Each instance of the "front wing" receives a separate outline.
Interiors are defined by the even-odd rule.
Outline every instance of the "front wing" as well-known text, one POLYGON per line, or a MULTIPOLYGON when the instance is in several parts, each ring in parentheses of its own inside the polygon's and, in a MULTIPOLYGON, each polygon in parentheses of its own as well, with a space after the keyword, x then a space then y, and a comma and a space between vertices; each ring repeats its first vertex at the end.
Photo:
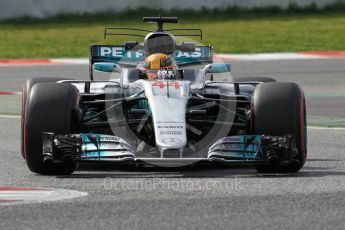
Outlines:
POLYGON ((186 157, 181 154, 179 157, 165 157, 162 155, 159 157, 137 157, 134 148, 127 143, 126 141, 119 137, 109 135, 84 133, 78 134, 68 134, 62 135, 51 133, 43 133, 43 157, 44 161, 61 162, 67 160, 73 160, 79 162, 149 162, 153 164, 157 163, 162 164, 177 165, 200 162, 212 162, 235 163, 243 164, 247 163, 260 164, 288 164, 298 159, 298 151, 296 147, 296 140, 294 135, 277 136, 257 135, 241 135, 225 137, 213 144, 208 150, 208 154, 203 157, 186 157))

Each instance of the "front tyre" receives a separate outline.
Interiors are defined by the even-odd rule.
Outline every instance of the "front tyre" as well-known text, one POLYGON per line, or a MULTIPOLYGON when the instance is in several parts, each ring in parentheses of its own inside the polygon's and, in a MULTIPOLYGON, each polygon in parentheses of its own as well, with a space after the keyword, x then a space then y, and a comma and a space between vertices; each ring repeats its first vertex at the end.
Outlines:
POLYGON ((42 143, 42 132, 51 132, 59 134, 67 134, 72 133, 75 129, 75 112, 79 102, 79 93, 76 87, 70 84, 64 83, 38 83, 33 86, 30 93, 27 98, 25 127, 24 132, 25 137, 26 161, 29 168, 32 172, 43 174, 71 174, 76 168, 76 163, 71 161, 57 164, 49 162, 43 162, 42 143))
POLYGON ((72 80, 70 79, 65 78, 47 77, 42 77, 38 78, 34 78, 28 79, 22 88, 22 98, 21 117, 21 154, 24 159, 25 159, 25 141, 24 134, 25 116, 25 110, 27 98, 30 93, 32 88, 35 84, 40 83, 55 82, 63 80, 72 80))
POLYGON ((256 167, 258 172, 296 172, 300 170, 305 163, 307 156, 307 151, 306 144, 307 140, 306 125, 306 109, 304 93, 298 85, 294 83, 284 82, 274 82, 270 83, 264 83, 257 86, 254 92, 253 99, 253 131, 255 134, 276 135, 284 135, 291 134, 296 136, 296 143, 298 151, 298 160, 287 165, 257 165, 256 167))

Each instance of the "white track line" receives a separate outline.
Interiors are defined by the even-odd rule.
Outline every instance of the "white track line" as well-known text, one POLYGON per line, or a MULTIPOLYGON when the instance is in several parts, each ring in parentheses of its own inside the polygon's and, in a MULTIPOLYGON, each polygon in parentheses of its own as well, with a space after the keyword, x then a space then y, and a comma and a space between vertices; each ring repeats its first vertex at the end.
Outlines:
POLYGON ((308 129, 324 130, 345 130, 345 128, 341 127, 330 127, 314 126, 307 126, 308 129))
POLYGON ((18 119, 22 117, 19 115, 1 115, 0 113, 0 118, 8 118, 12 119, 13 118, 18 119))
POLYGON ((257 54, 215 54, 215 58, 219 58, 222 59, 222 58, 231 60, 236 61, 236 60, 247 61, 264 61, 285 60, 303 60, 316 59, 325 59, 329 58, 324 56, 310 55, 306 55, 298 53, 261 53, 257 54))
POLYGON ((6 190, 2 191, 0 186, 0 199, 6 202, 0 202, 0 205, 9 205, 20 204, 37 203, 53 201, 59 201, 67 199, 77 198, 89 195, 87 192, 82 192, 73 190, 59 189, 31 190, 33 191, 19 190, 6 190))
POLYGON ((85 64, 89 64, 89 59, 87 58, 58 58, 54 59, 50 59, 50 61, 54 64, 77 64, 81 65, 85 64))

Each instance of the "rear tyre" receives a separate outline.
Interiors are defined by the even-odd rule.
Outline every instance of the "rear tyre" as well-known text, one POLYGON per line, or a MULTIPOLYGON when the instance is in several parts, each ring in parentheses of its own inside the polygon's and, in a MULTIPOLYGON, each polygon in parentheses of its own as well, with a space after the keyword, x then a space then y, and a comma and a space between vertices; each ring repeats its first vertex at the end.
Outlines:
POLYGON ((29 169, 33 172, 43 174, 71 174, 76 168, 76 163, 71 161, 57 164, 55 163, 47 163, 43 162, 42 145, 42 132, 52 132, 60 134, 65 134, 74 133, 76 121, 74 115, 78 105, 79 99, 79 94, 77 88, 72 85, 63 83, 38 83, 33 86, 27 99, 26 112, 25 110, 26 117, 24 131, 25 138, 26 160, 29 169))
POLYGON ((22 100, 21 119, 21 154, 24 159, 25 159, 25 148, 24 141, 25 143, 24 134, 25 114, 25 110, 27 98, 30 93, 31 89, 34 85, 38 83, 42 83, 55 82, 63 80, 69 80, 71 79, 63 78, 51 78, 45 77, 43 78, 36 78, 28 79, 22 88, 22 100))
POLYGON ((304 94, 298 85, 294 83, 282 82, 274 82, 270 83, 263 83, 257 86, 254 92, 253 99, 253 118, 254 122, 253 127, 253 131, 255 134, 280 135, 292 134, 296 136, 296 140, 297 148, 299 153, 297 161, 293 162, 288 165, 257 165, 256 168, 258 172, 297 172, 302 168, 306 160, 307 154, 306 141, 307 143, 306 122, 306 110, 304 94))

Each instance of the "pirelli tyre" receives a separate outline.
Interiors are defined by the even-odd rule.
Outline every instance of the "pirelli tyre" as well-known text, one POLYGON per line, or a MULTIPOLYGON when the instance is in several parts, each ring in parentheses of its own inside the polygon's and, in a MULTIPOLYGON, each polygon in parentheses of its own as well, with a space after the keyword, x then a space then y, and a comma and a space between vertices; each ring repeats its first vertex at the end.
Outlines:
POLYGON ((254 91, 253 100, 253 131, 255 134, 280 135, 292 134, 296 136, 296 142, 299 155, 297 161, 292 162, 288 165, 257 165, 256 167, 258 172, 296 172, 300 170, 306 161, 307 153, 306 109, 304 93, 298 85, 294 83, 282 82, 260 83, 254 91))
POLYGON ((23 132, 24 128, 25 114, 25 110, 27 98, 30 93, 31 89, 35 84, 40 83, 55 82, 63 80, 69 80, 71 79, 63 78, 57 78, 51 77, 53 78, 46 77, 42 77, 40 78, 34 78, 28 79, 22 88, 22 99, 21 118, 21 154, 24 159, 25 159, 25 155, 24 138, 23 132))
POLYGON ((72 161, 67 161, 59 164, 43 161, 42 144, 42 132, 52 132, 60 134, 66 134, 76 132, 76 124, 77 116, 75 115, 79 101, 79 93, 76 87, 70 84, 64 83, 38 83, 33 86, 29 95, 28 95, 25 114, 24 133, 25 137, 26 161, 29 168, 32 172, 43 174, 70 174, 76 169, 76 163, 72 161))

